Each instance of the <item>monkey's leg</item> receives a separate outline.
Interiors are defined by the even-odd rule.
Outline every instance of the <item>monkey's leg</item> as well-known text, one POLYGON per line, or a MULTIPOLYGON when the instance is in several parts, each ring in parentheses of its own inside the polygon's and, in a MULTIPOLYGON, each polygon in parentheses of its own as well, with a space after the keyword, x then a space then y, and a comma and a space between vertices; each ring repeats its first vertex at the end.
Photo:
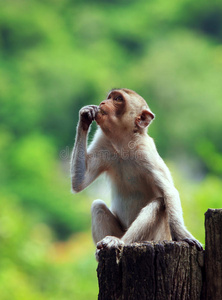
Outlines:
POLYGON ((91 209, 92 221, 92 234, 93 240, 95 244, 107 236, 114 236, 120 238, 123 236, 124 232, 121 227, 120 223, 118 220, 112 213, 106 205, 104 201, 98 199, 94 201, 93 201, 91 209))
POLYGON ((170 228, 167 214, 163 198, 158 198, 153 200, 142 209, 137 217, 131 225, 125 234, 122 238, 122 242, 127 243, 153 240, 151 241, 171 240, 170 228))

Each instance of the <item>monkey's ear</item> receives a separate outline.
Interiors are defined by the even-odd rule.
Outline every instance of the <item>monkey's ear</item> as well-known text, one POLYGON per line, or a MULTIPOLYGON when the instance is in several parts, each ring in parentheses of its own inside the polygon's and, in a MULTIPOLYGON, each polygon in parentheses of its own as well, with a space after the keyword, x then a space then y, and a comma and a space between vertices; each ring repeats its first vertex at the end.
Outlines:
POLYGON ((146 128, 151 122, 153 120, 155 116, 150 110, 146 109, 144 109, 140 115, 136 118, 135 122, 138 127, 142 128, 146 128))

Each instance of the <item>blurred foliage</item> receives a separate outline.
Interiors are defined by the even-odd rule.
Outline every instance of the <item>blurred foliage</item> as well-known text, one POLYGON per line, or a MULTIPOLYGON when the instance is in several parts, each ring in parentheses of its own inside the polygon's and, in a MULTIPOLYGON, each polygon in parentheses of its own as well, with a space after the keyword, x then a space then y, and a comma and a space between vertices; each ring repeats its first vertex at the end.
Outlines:
POLYGON ((154 137, 160 153, 167 160, 181 195, 185 221, 189 230, 204 244, 204 212, 209 208, 221 208, 222 145, 221 134, 222 89, 222 2, 218 0, 212 2, 187 0, 166 2, 162 0, 152 1, 139 0, 135 1, 86 1, 54 0, 36 1, 16 0, 0 1, 0 209, 0 294, 2 300, 67 299, 95 299, 98 291, 96 275, 96 263, 93 256, 94 248, 88 231, 90 227, 90 201, 99 197, 100 189, 98 184, 98 195, 90 194, 90 189, 78 195, 71 195, 68 162, 74 139, 79 109, 86 104, 98 104, 112 87, 125 87, 134 89, 145 98, 156 115, 156 119, 150 128, 150 135, 154 137))

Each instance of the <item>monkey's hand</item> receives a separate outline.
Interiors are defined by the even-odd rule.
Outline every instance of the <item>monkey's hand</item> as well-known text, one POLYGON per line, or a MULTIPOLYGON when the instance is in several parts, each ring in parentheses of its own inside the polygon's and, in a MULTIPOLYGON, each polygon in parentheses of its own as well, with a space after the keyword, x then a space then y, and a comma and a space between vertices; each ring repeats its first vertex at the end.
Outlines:
POLYGON ((186 242, 190 245, 193 246, 195 245, 197 249, 197 250, 202 251, 203 249, 202 245, 201 244, 198 240, 190 238, 186 238, 182 240, 186 242))
POLYGON ((98 111, 98 106, 94 105, 87 105, 89 106, 84 106, 79 112, 79 119, 80 125, 83 130, 88 130, 89 127, 93 120, 95 120, 96 115, 98 111))
POLYGON ((120 252, 124 245, 124 242, 119 239, 119 238, 112 236, 107 236, 99 242, 97 244, 97 248, 95 256, 96 256, 96 260, 99 261, 99 254, 100 250, 107 248, 108 249, 117 249, 117 256, 119 252, 120 252))

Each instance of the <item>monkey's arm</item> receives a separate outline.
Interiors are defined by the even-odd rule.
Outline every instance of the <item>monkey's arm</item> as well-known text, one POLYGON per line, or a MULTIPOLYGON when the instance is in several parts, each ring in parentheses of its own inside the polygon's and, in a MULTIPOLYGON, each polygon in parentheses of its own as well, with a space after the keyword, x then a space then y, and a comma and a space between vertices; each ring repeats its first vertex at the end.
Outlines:
POLYGON ((91 147, 90 151, 87 151, 87 138, 90 125, 95 118, 98 108, 98 107, 94 105, 89 105, 91 106, 86 106, 81 109, 79 113, 79 124, 78 122, 76 137, 74 146, 71 157, 71 170, 72 190, 75 192, 79 192, 88 186, 92 182, 96 179, 96 178, 103 170, 102 160, 99 156, 99 148, 97 145, 99 143, 94 143, 95 145, 91 147))
POLYGON ((163 198, 160 197, 153 200, 142 209, 137 217, 128 229, 121 239, 126 244, 134 242, 152 240, 156 241, 161 240, 171 240, 171 235, 166 212, 163 198))
POLYGON ((152 179, 154 185, 159 191, 164 200, 164 202, 167 214, 167 218, 169 223, 172 239, 176 241, 185 241, 192 245, 196 245, 198 249, 202 249, 202 245, 192 235, 185 227, 183 219, 181 203, 178 191, 177 190, 174 185, 172 177, 168 168, 165 163, 159 155, 157 151, 154 143, 152 138, 147 146, 149 151, 144 154, 144 159, 143 161, 145 169, 144 173, 147 178, 148 183, 152 179), (152 149, 148 147, 152 147, 152 149))
POLYGON ((181 203, 178 191, 174 186, 171 176, 169 176, 169 172, 167 166, 167 172, 164 172, 164 167, 161 171, 157 170, 153 171, 153 175, 154 181, 161 191, 162 192, 168 216, 170 229, 173 241, 185 241, 192 245, 196 245, 199 250, 203 249, 201 244, 192 235, 185 227, 183 219, 181 203))

